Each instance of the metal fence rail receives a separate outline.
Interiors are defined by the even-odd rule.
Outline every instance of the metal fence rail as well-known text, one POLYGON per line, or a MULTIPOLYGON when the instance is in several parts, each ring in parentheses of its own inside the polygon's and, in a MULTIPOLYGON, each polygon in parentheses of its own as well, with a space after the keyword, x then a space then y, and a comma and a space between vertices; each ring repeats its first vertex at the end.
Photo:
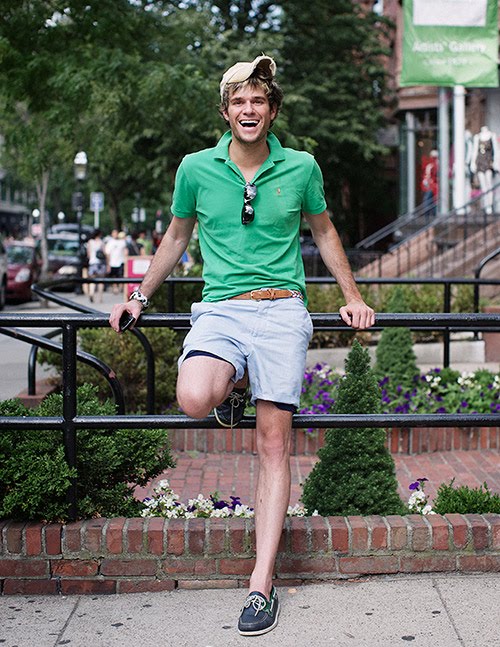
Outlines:
MULTIPOLYGON (((213 417, 197 420, 182 416, 149 415, 77 416, 76 366, 77 362, 77 331, 79 327, 108 327, 108 316, 102 313, 0 314, 0 334, 6 327, 19 326, 39 328, 58 327, 62 330, 63 350, 62 374, 63 384, 63 413, 61 417, 18 417, 0 416, 0 432, 5 429, 36 429, 41 431, 58 429, 62 431, 67 463, 74 468, 77 462, 76 443, 78 429, 108 429, 125 428, 129 429, 154 428, 214 428, 219 426, 213 417)), ((500 414, 443 414, 421 415, 393 414, 358 414, 354 415, 294 415, 293 422, 294 428, 321 427, 444 427, 448 426, 467 427, 476 426, 489 427, 500 426, 500 414)), ((416 314, 381 314, 377 316, 377 328, 388 327, 409 327, 413 329, 487 331, 500 331, 500 314, 475 314, 420 313, 416 314)), ((151 314, 140 316, 138 327, 168 327, 178 330, 189 329, 189 316, 185 314, 151 314)), ((311 314, 315 330, 349 329, 337 314, 311 314)), ((70 517, 76 518, 77 502, 76 479, 69 489, 70 517)), ((255 428, 255 417, 247 417, 240 425, 246 428, 255 428)))

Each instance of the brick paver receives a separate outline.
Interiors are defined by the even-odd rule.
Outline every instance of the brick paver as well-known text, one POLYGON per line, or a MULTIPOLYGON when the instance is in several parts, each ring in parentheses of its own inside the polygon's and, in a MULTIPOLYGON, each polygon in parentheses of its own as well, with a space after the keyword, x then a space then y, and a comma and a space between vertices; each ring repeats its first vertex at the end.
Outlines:
MULTIPOLYGON (((258 471, 258 458, 252 454, 204 454, 197 452, 180 452, 175 454, 177 466, 156 479, 149 488, 138 490, 137 494, 139 498, 146 495, 154 484, 162 478, 167 478, 175 492, 179 494, 182 501, 195 497, 200 493, 206 496, 216 491, 224 498, 231 496, 239 496, 243 502, 253 506, 255 484, 258 471)), ((426 490, 432 498, 442 482, 448 483, 455 476, 455 485, 480 486, 485 480, 492 491, 500 492, 500 452, 496 450, 440 452, 416 455, 394 455, 400 494, 405 501, 409 497, 408 485, 417 478, 424 477, 429 479, 426 490)), ((313 467, 317 457, 300 455, 291 457, 292 488, 291 505, 299 502, 302 490, 301 485, 313 467)))

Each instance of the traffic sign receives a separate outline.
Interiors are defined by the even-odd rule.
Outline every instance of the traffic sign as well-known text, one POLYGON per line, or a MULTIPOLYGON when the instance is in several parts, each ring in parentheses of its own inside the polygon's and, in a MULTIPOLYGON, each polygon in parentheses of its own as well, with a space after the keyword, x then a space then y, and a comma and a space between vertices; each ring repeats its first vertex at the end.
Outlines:
POLYGON ((102 211, 104 207, 104 192, 90 192, 90 209, 93 211, 102 211))

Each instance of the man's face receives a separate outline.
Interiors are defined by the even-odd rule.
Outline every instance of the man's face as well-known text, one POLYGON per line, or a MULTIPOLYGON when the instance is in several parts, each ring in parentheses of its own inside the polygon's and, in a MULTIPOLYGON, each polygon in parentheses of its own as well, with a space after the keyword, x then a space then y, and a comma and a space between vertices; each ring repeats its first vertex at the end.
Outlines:
POLYGON ((276 108, 271 108, 265 91, 261 88, 248 85, 230 94, 228 109, 222 113, 229 123, 234 138, 245 144, 250 144, 257 143, 266 138, 271 122, 276 117, 276 108))

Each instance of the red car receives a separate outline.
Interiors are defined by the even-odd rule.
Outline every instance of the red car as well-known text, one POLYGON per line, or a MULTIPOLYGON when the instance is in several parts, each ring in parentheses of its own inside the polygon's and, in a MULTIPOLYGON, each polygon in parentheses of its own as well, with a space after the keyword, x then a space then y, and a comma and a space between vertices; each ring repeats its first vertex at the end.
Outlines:
POLYGON ((20 241, 6 243, 8 265, 7 286, 7 291, 6 296, 9 301, 28 301, 32 299, 31 285, 38 280, 41 266, 41 261, 39 252, 34 244, 20 241))

